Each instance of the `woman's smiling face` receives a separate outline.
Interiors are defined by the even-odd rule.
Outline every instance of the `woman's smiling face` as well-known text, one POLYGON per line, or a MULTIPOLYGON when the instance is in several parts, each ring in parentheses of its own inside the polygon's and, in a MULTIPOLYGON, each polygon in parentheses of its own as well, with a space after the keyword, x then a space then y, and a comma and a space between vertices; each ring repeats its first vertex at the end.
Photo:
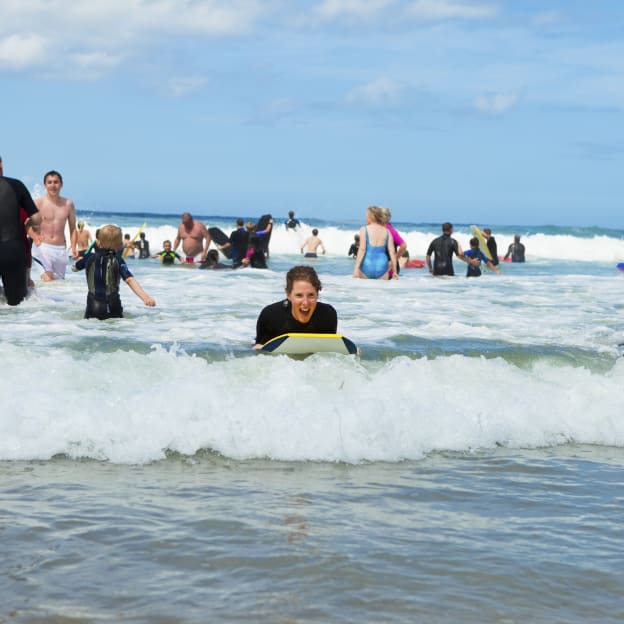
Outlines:
POLYGON ((292 315, 299 323, 308 323, 312 316, 316 308, 318 300, 318 293, 316 289, 310 282, 303 280, 294 280, 291 291, 286 293, 288 299, 291 303, 291 309, 292 315))

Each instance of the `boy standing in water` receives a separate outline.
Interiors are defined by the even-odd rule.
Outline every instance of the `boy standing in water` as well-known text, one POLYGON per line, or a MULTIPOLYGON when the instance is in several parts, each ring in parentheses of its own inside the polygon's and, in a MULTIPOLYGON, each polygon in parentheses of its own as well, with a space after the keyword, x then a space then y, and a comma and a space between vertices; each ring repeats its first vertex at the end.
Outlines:
POLYGON ((119 292, 120 279, 124 280, 135 294, 148 306, 152 307, 156 305, 155 300, 145 292, 130 271, 120 253, 123 245, 122 232, 118 226, 112 225, 105 225, 99 229, 96 235, 96 244, 95 251, 84 256, 72 268, 76 271, 85 269, 88 287, 87 304, 85 312, 85 318, 97 318, 101 320, 124 317, 119 292))
POLYGON ((470 239, 470 249, 464 253, 464 257, 468 265, 466 276, 469 277, 477 277, 482 275, 480 266, 482 262, 485 262, 488 267, 500 274, 500 271, 485 255, 479 248, 479 240, 476 236, 470 239))
POLYGON ((320 246, 323 254, 325 254, 325 248, 321 240, 318 236, 318 229, 314 228, 312 231, 312 235, 304 242, 301 248, 301 253, 303 253, 307 246, 307 253, 304 254, 306 258, 317 258, 317 250, 320 246))

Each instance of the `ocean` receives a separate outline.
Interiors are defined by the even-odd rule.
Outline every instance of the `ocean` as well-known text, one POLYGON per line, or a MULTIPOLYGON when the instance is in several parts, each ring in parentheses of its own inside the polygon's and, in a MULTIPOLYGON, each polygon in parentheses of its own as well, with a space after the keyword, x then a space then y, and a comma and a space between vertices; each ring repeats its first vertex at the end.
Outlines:
MULTIPOLYGON (((502 273, 466 280, 464 262, 456 261, 454 278, 433 278, 423 269, 404 269, 396 282, 352 279, 353 260, 346 255, 359 222, 302 219, 301 231, 286 231, 280 214, 271 239, 269 268, 214 271, 162 266, 156 259, 127 261, 136 278, 158 304, 150 309, 122 284, 125 319, 83 320, 86 297, 85 274, 68 271, 66 280, 37 284, 36 293, 15 309, 0 302, 1 354, 6 366, 0 382, 3 407, 0 413, 0 622, 72 624, 86 622, 260 622, 275 623, 426 622, 430 623, 623 622, 621 553, 624 536, 624 424, 622 402, 624 382, 624 273, 615 268, 624 258, 624 230, 546 226, 491 226, 502 254, 517 233, 526 247, 526 264, 501 264, 502 273), (286 270, 299 263, 314 264, 322 281, 321 299, 338 309, 339 331, 359 345, 361 357, 325 354, 294 358, 251 351, 259 309, 283 297, 286 270), (328 254, 305 261, 299 247, 315 226, 328 254)), ((143 224, 153 253, 175 235, 180 215, 79 213, 91 231, 110 221, 132 234, 143 224)), ((423 259, 429 242, 440 233, 440 224, 398 222, 412 258, 423 259)), ((235 219, 197 214, 207 224, 231 232, 235 219)), ((471 224, 455 224, 455 237, 467 248, 471 224)))

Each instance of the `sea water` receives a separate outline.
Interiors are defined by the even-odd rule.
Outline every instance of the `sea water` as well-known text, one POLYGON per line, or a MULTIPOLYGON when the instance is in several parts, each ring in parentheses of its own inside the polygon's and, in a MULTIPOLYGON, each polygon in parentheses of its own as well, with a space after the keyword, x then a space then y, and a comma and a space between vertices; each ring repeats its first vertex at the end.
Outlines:
MULTIPOLYGON (((37 284, 36 292, 16 309, 0 304, 1 352, 5 366, 0 382, 0 533, 1 547, 0 622, 550 622, 623 621, 621 565, 624 439, 622 411, 624 320, 624 274, 614 267, 624 259, 623 230, 501 226, 494 231, 502 254, 518 232, 527 248, 526 264, 501 264, 502 273, 466 280, 464 263, 455 260, 455 278, 433 278, 423 269, 403 269, 399 280, 387 282, 352 279, 353 260, 346 255, 359 223, 306 220, 295 233, 275 223, 268 269, 211 270, 161 266, 157 259, 127 261, 139 282, 158 302, 149 309, 122 284, 125 319, 83 320, 86 292, 84 273, 69 272, 65 281, 37 284), (339 329, 361 347, 361 357, 323 354, 294 358, 252 352, 258 310, 284 296, 285 271, 302 261, 314 265, 323 283, 321 298, 338 309, 339 329), (317 259, 304 260, 299 249, 315 226, 328 252, 317 259)), ((90 230, 114 221, 132 235, 144 221, 153 253, 175 236, 179 215, 81 214, 90 230)), ((413 258, 422 258, 440 225, 397 222, 413 258)), ((207 216, 202 220, 229 233, 234 224, 227 218, 207 216)), ((470 225, 458 224, 454 236, 467 248, 470 225)))

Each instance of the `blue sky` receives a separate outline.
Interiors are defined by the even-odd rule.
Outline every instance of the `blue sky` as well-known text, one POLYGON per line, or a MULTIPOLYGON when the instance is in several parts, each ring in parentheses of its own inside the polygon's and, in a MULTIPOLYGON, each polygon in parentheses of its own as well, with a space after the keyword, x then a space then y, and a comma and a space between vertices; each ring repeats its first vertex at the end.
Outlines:
POLYGON ((291 208, 302 218, 363 219, 366 206, 375 203, 392 208, 394 221, 581 225, 624 226, 624 3, 620 0, 111 0, 0 0, 0 150, 7 174, 22 178, 31 189, 47 169, 58 169, 65 177, 64 194, 75 200, 78 211, 111 210, 233 215, 284 214, 291 208))

